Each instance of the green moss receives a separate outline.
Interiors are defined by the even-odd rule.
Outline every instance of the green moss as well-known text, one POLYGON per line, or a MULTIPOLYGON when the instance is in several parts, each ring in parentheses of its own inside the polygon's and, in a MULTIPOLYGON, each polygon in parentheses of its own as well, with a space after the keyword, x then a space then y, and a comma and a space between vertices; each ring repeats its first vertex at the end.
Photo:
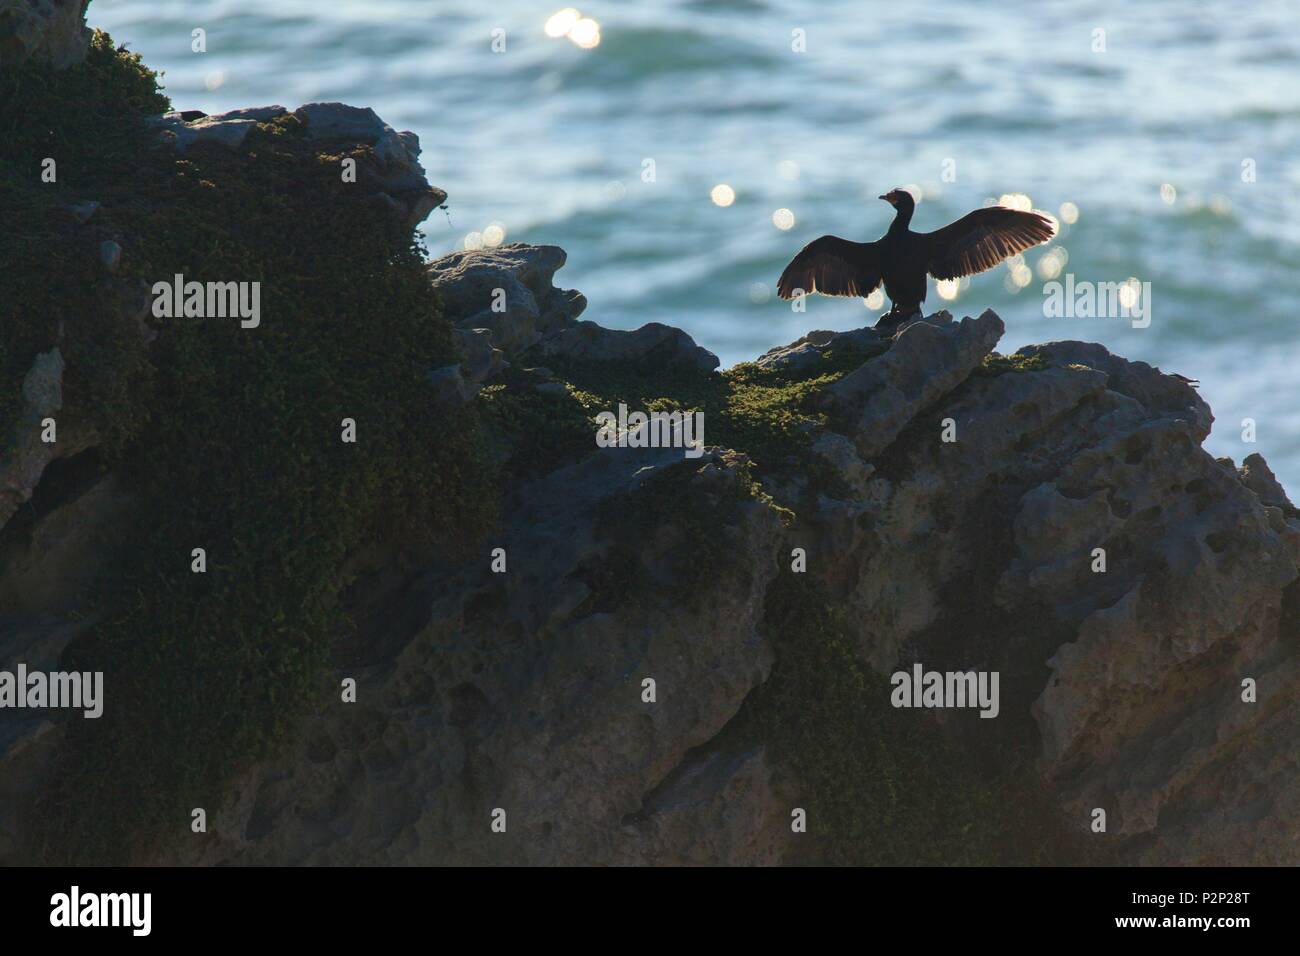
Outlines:
POLYGON ((734 530, 742 519, 741 507, 754 501, 776 509, 779 518, 788 525, 794 515, 776 505, 753 478, 751 463, 742 454, 726 452, 722 461, 732 469, 724 474, 717 463, 686 459, 664 468, 641 483, 635 491, 602 502, 596 512, 596 533, 611 542, 608 552, 586 574, 586 582, 593 592, 587 612, 622 606, 646 590, 650 557, 665 570, 668 578, 658 584, 682 586, 683 598, 694 606, 707 599, 708 589, 696 586, 702 569, 707 569, 712 580, 734 567, 734 530))
MULTIPOLYGON (((757 478, 789 471, 807 472, 808 463, 804 455, 810 443, 810 432, 826 424, 826 416, 819 406, 819 398, 826 388, 875 354, 844 348, 825 353, 820 360, 800 372, 742 363, 722 373, 703 372, 664 362, 613 361, 609 362, 551 360, 546 364, 569 385, 573 404, 551 426, 564 429, 567 451, 580 455, 594 451, 595 415, 601 411, 615 411, 621 402, 631 410, 704 412, 704 443, 742 451, 752 461, 757 478)), ((553 462, 543 458, 543 468, 553 462)))
POLYGON ((764 626, 777 654, 768 682, 746 702, 738 733, 767 745, 783 794, 808 811, 808 833, 797 838, 800 862, 863 865, 995 865, 1081 862, 1084 858, 1083 836, 1068 832, 1039 789, 1029 761, 982 760, 978 749, 961 742, 924 712, 891 707, 889 678, 874 673, 862 661, 850 629, 806 576, 783 572, 768 590, 764 626))
POLYGON ((735 450, 739 476, 716 484, 698 481, 699 461, 686 460, 646 480, 636 491, 605 503, 597 516, 599 532, 613 542, 611 549, 586 575, 593 593, 587 611, 612 608, 637 591, 647 569, 647 554, 661 545, 668 553, 664 565, 675 581, 691 581, 701 567, 726 568, 730 545, 727 528, 736 521, 736 509, 745 502, 760 501, 775 509, 784 523, 793 522, 795 502, 776 502, 762 487, 764 477, 792 474, 811 479, 818 488, 830 488, 835 480, 830 469, 808 459, 809 432, 827 422, 818 402, 826 387, 876 354, 845 348, 828 352, 802 371, 765 368, 746 362, 720 374, 699 371, 664 361, 575 361, 551 358, 544 361, 564 384, 564 394, 541 394, 535 388, 541 379, 517 367, 482 393, 489 428, 511 456, 506 467, 515 477, 535 477, 595 453, 596 415, 625 404, 630 410, 704 412, 704 443, 735 450))
POLYGON ((472 408, 451 418, 436 406, 426 371, 456 361, 451 335, 408 229, 386 222, 356 185, 342 183, 337 156, 322 154, 299 134, 291 116, 257 128, 239 152, 196 146, 184 158, 156 145, 140 119, 167 106, 138 60, 98 33, 86 64, 61 74, 30 70, 0 78, 0 116, 15 117, 17 148, 5 154, 4 196, 17 198, 23 224, 0 240, 7 267, 0 297, 5 306, 2 395, 10 395, 34 353, 58 341, 68 363, 67 404, 91 413, 117 468, 151 511, 103 588, 99 623, 64 655, 67 667, 105 671, 106 711, 98 721, 73 721, 47 819, 52 856, 100 862, 122 859, 149 835, 187 833, 190 807, 216 807, 224 780, 242 764, 271 752, 302 712, 337 699, 326 678, 329 642, 349 626, 338 600, 345 557, 368 540, 451 551, 468 545, 494 521, 495 481, 485 464, 478 419, 472 408), (262 326, 245 331, 235 319, 160 319, 150 348, 117 299, 180 273, 189 281, 260 281, 262 326), (110 286, 95 272, 97 242, 112 234, 123 247, 121 270, 110 286), (79 199, 97 199, 103 209, 80 227, 58 207, 79 199), (48 153, 60 162, 57 188, 39 182, 39 157, 48 153), (208 572, 191 573, 191 550, 206 549, 208 572), (340 441, 344 417, 357 422, 357 443, 340 441), (49 254, 56 268, 35 268, 49 254))
POLYGON ((1044 355, 1040 353, 1029 355, 1024 355, 1017 353, 1010 356, 1004 356, 997 352, 993 352, 985 356, 980 367, 975 370, 975 374, 987 377, 992 377, 1011 372, 1023 372, 1042 371, 1050 368, 1050 364, 1044 355))
POLYGON ((483 390, 489 423, 513 456, 507 466, 514 475, 528 477, 543 474, 595 452, 596 415, 625 404, 630 410, 704 412, 704 444, 736 450, 740 476, 714 484, 696 479, 702 464, 688 459, 646 480, 636 491, 604 504, 598 515, 599 532, 613 541, 611 552, 588 572, 592 609, 610 608, 637 590, 635 583, 644 579, 647 554, 658 540, 669 552, 666 566, 676 581, 691 581, 701 567, 724 568, 730 546, 727 529, 736 520, 736 507, 757 499, 776 509, 783 522, 792 522, 794 502, 776 502, 761 487, 766 476, 794 472, 805 478, 818 467, 808 461, 809 431, 826 422, 817 400, 826 387, 869 358, 867 354, 843 348, 800 372, 763 368, 748 362, 720 374, 698 371, 663 361, 579 361, 551 359, 546 363, 565 385, 565 394, 540 394, 533 389, 537 379, 524 371, 513 371, 503 382, 483 390))
POLYGON ((567 462, 578 460, 595 449, 597 398, 566 386, 563 394, 546 394, 535 389, 545 381, 513 366, 496 381, 479 392, 484 421, 498 449, 506 456, 505 471, 512 478, 529 478, 549 473, 567 462))
POLYGON ((114 182, 135 182, 145 171, 144 116, 169 109, 168 99, 157 90, 156 75, 143 66, 139 57, 115 48, 107 35, 96 32, 84 63, 59 72, 29 64, 0 69, 0 201, 5 212, 0 244, 0 422, 0 450, 19 412, 21 380, 36 354, 59 344, 68 363, 65 389, 83 408, 96 410, 95 422, 107 433, 122 404, 114 399, 122 388, 140 384, 139 348, 122 351, 121 328, 92 320, 103 311, 98 270, 98 243, 108 236, 99 228, 78 227, 66 207, 74 202, 100 198, 99 191, 114 182))

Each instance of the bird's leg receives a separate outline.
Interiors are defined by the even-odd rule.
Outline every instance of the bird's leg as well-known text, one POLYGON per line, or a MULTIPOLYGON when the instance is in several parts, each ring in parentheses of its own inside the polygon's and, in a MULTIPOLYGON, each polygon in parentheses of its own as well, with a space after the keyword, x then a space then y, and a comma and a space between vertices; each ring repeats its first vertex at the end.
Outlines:
POLYGON ((921 312, 919 304, 907 305, 901 305, 897 302, 892 302, 890 311, 878 319, 877 327, 889 328, 898 325, 912 317, 919 316, 921 312))
POLYGON ((881 316, 876 324, 876 328, 888 327, 896 324, 905 317, 896 302, 891 302, 891 307, 890 311, 881 316))

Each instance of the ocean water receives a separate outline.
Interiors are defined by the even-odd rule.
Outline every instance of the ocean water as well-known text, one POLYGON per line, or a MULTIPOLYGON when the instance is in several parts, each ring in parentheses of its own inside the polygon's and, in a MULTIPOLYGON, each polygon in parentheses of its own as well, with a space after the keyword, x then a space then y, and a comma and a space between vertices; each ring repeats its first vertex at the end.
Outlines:
POLYGON ((1294 495, 1300 491, 1300 2, 974 2, 872 3, 850 0, 655 0, 577 3, 582 14, 599 22, 599 44, 546 35, 545 25, 563 2, 427 0, 93 0, 88 17, 161 69, 176 108, 216 112, 238 106, 332 100, 371 106, 391 125, 419 133, 430 181, 449 192, 449 210, 432 214, 423 228, 431 255, 502 239, 562 245, 570 259, 556 281, 588 295, 588 318, 623 329, 656 320, 681 327, 730 365, 817 328, 849 329, 873 322, 877 314, 860 299, 810 298, 804 315, 774 297, 775 277, 802 244, 824 233, 874 240, 885 230, 893 211, 874 197, 896 185, 913 185, 923 196, 912 226, 929 231, 1003 194, 1020 195, 1066 222, 1052 252, 1041 246, 1018 263, 974 277, 947 303, 931 288, 927 306, 970 316, 994 307, 1009 326, 999 350, 1065 338, 1099 341, 1117 353, 1196 378, 1217 415, 1209 450, 1236 460, 1259 450, 1294 495), (1079 282, 1150 282, 1150 325, 1121 318, 1046 318, 1043 287, 1055 266, 1079 282), (191 30, 206 29, 207 53, 191 52, 191 30), (722 183, 735 194, 730 206, 710 200, 722 183), (1257 442, 1243 442, 1244 419, 1255 421, 1257 442))

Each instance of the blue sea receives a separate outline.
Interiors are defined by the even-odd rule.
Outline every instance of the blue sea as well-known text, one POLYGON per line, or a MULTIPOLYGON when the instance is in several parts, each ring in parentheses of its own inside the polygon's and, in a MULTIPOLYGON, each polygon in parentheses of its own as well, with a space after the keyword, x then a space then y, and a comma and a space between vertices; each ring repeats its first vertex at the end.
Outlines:
POLYGON ((893 212, 877 195, 904 184, 922 196, 913 227, 926 232, 1001 196, 1049 212, 1061 221, 1061 235, 1019 261, 973 278, 945 302, 932 287, 926 306, 974 316, 992 306, 1009 326, 1000 350, 1065 338, 1099 341, 1115 352, 1197 379, 1217 418, 1209 449, 1237 460, 1259 450, 1300 499, 1300 2, 924 2, 705 0, 580 1, 569 15, 563 2, 428 0, 93 0, 88 18, 161 69, 176 108, 217 112, 240 106, 334 100, 373 107, 390 125, 419 133, 430 181, 449 192, 449 210, 434 212, 423 228, 431 255, 500 240, 559 244, 570 256, 556 282, 587 294, 590 320, 628 329, 653 320, 681 327, 731 365, 816 328, 847 329, 871 323, 879 312, 858 299, 811 298, 803 315, 772 294, 781 267, 806 242, 823 233, 877 239, 893 212), (1045 318, 1044 283, 1071 274, 1077 282, 1150 282, 1150 325, 1122 318, 1045 318), (207 53, 191 52, 193 29, 206 30, 207 53), (1242 441, 1244 419, 1256 422, 1256 443, 1242 441))

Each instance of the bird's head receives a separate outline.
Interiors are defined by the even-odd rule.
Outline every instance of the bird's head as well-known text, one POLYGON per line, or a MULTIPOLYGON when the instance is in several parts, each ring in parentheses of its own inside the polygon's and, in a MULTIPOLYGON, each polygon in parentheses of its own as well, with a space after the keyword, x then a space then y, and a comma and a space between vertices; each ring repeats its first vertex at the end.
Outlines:
POLYGON ((895 188, 877 198, 887 201, 897 209, 902 210, 911 210, 915 208, 915 200, 912 194, 904 189, 895 188))

